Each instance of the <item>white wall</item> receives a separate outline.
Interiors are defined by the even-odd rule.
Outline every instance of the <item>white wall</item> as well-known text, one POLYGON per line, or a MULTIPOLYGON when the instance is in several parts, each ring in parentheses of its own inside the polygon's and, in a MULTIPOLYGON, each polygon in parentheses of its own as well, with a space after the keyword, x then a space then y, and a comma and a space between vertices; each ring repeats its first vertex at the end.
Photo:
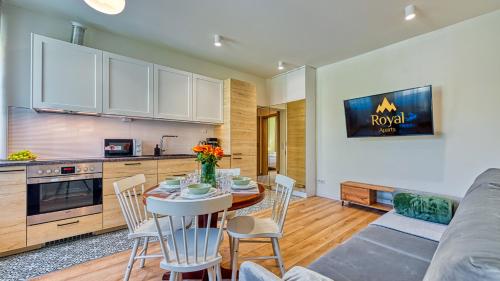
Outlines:
POLYGON ((333 198, 339 198, 339 183, 345 180, 351 180, 458 196, 462 196, 478 174, 489 167, 500 167, 500 11, 489 14, 371 52, 348 60, 318 68, 317 73, 317 93, 318 195, 333 198), (428 84, 433 84, 435 98, 435 119, 438 135, 427 137, 399 137, 348 139, 346 135, 343 100, 428 84))

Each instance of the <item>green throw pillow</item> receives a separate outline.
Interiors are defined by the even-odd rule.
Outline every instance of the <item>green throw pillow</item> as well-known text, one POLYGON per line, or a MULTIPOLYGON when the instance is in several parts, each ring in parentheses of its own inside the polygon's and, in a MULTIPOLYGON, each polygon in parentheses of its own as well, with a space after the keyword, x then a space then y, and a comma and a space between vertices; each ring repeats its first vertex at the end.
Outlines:
POLYGON ((409 193, 399 193, 394 196, 393 201, 395 212, 401 215, 413 218, 437 223, 444 224, 449 224, 452 218, 453 204, 452 200, 445 198, 434 196, 421 195, 409 193))

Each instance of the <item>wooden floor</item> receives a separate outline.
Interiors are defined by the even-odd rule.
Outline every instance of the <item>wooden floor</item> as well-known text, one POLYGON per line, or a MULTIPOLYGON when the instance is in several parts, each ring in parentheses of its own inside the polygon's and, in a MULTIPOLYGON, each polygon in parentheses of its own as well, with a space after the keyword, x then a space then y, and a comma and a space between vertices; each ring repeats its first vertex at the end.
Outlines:
MULTIPOLYGON (((339 201, 316 197, 311 197, 306 199, 294 202, 290 206, 285 226, 285 237, 280 240, 280 244, 286 267, 288 269, 295 265, 306 266, 329 250, 341 243, 366 226, 381 215, 381 213, 362 208, 350 207, 342 207, 339 201)), ((34 280, 78 280, 101 281, 122 280, 124 271, 131 251, 126 251, 114 255, 91 261, 39 277, 34 280)), ((160 280, 164 270, 159 269, 159 260, 147 260, 144 269, 138 269, 138 262, 135 263, 130 280, 160 280)), ((240 248, 241 255, 253 256, 260 255, 272 255, 272 250, 270 244, 242 244, 240 248)), ((226 238, 221 248, 225 264, 229 263, 229 249, 226 238)), ((258 261, 262 265, 276 273, 278 269, 273 261, 258 261)), ((151 244, 152 252, 159 252, 159 244, 151 244)), ((257 216, 270 216, 270 211, 266 210, 255 215, 257 216)))

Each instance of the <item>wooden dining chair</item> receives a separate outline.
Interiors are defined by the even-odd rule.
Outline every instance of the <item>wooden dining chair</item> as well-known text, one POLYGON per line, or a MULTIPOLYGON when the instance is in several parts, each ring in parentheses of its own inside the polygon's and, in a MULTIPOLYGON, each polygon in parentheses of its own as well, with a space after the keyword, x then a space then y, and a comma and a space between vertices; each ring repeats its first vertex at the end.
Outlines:
POLYGON ((243 257, 242 259, 249 260, 275 259, 279 267, 282 277, 285 273, 285 268, 279 245, 279 239, 284 235, 283 230, 289 203, 293 190, 295 184, 295 180, 285 176, 277 174, 276 181, 275 200, 272 207, 272 214, 270 218, 259 218, 251 216, 238 216, 228 221, 227 227, 227 231, 232 241, 232 280, 235 281, 237 272, 239 243, 271 243, 274 254, 273 256, 243 257), (256 238, 260 240, 251 240, 256 238))
MULTIPOLYGON (((162 258, 161 254, 151 255, 147 255, 148 246, 150 238, 154 237, 158 237, 158 232, 154 220, 148 213, 142 201, 142 196, 144 192, 144 183, 147 182, 143 173, 138 175, 123 179, 113 183, 114 189, 116 195, 129 231, 128 238, 133 240, 133 246, 124 277, 125 281, 129 279, 133 265, 137 259, 141 259, 140 268, 144 268, 145 259, 152 258, 162 258), (143 240, 142 250, 137 254, 137 251, 141 240, 143 240)), ((160 224, 163 230, 163 235, 170 235, 169 227, 166 219, 161 219, 160 224)), ((184 226, 189 227, 192 220, 187 220, 183 226, 180 222, 176 218, 173 229, 178 229, 184 226)))
POLYGON ((204 270, 208 270, 208 276, 210 281, 217 280, 222 281, 220 265, 222 258, 219 253, 219 249, 223 236, 223 229, 226 219, 227 210, 232 204, 232 194, 224 194, 213 198, 194 200, 167 200, 151 197, 147 197, 147 210, 151 212, 156 223, 159 236, 163 236, 163 230, 159 222, 159 215, 162 215, 169 220, 170 230, 173 234, 169 239, 160 239, 160 246, 163 258, 160 264, 160 268, 170 271, 170 280, 174 281, 179 279, 182 273, 204 270), (223 211, 223 217, 222 222, 217 228, 210 228, 212 214, 223 211), (188 217, 194 217, 195 224, 193 228, 188 229, 184 226, 188 217), (204 227, 198 226, 199 217, 208 215, 208 224, 204 227), (173 218, 180 218, 183 229, 175 230, 173 223, 173 218))

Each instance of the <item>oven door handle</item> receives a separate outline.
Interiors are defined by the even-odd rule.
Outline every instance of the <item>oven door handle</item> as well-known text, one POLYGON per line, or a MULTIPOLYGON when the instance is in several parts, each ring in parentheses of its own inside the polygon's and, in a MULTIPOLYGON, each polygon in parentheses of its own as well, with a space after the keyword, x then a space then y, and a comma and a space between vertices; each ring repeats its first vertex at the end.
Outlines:
POLYGON ((28 178, 27 180, 27 184, 51 183, 68 181, 72 181, 90 179, 97 179, 102 178, 102 173, 95 173, 93 174, 74 175, 64 176, 49 177, 33 178, 28 178))

